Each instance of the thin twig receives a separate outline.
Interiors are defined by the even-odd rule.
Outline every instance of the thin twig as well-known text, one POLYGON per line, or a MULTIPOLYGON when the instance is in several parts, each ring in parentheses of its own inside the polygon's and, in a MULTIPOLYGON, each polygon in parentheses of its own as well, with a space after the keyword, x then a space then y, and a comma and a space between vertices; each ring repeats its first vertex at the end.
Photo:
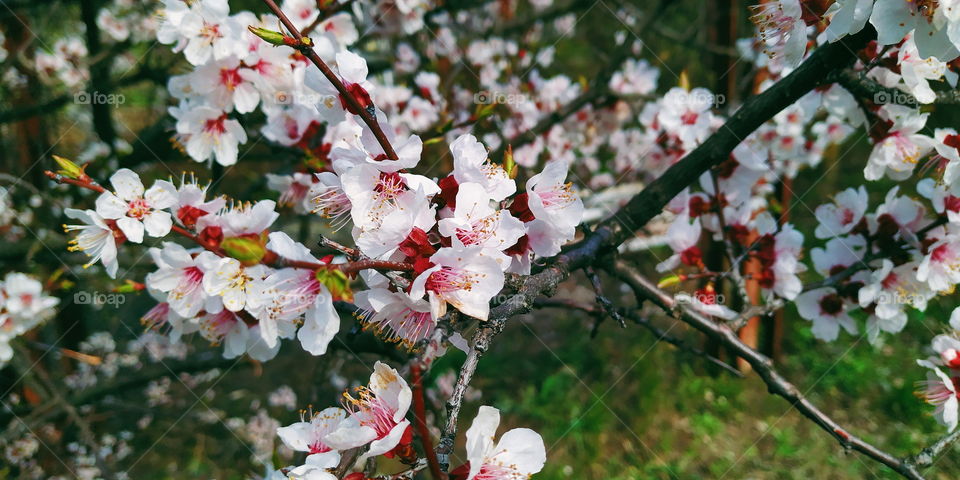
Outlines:
POLYGON ((618 322, 621 328, 626 328, 626 323, 623 317, 617 310, 609 299, 603 293, 603 289, 601 280, 594 267, 586 267, 584 271, 591 283, 595 293, 595 300, 600 306, 604 313, 618 322))
POLYGON ((907 462, 919 468, 925 468, 933 465, 936 459, 960 439, 960 428, 953 431, 945 435, 929 446, 920 451, 919 453, 905 460, 907 462))
POLYGON ((676 313, 677 318, 715 339, 750 364, 767 386, 770 392, 785 399, 802 414, 834 437, 842 447, 859 452, 887 466, 909 479, 922 480, 922 476, 914 465, 891 454, 851 434, 837 422, 819 409, 794 385, 781 375, 775 368, 772 360, 742 342, 735 332, 726 325, 717 322, 684 305, 677 304, 670 295, 657 288, 654 283, 647 279, 625 262, 617 261, 615 266, 621 277, 627 279, 627 285, 634 291, 639 301, 648 300, 668 313, 676 313))
MULTIPOLYGON (((649 319, 642 317, 638 311, 625 310, 624 315, 630 318, 634 323, 643 327, 652 333, 660 341, 664 341, 683 351, 703 358, 713 364, 738 377, 743 378, 743 374, 734 367, 713 356, 708 353, 690 345, 678 338, 674 337, 655 325, 649 319)), ((593 306, 579 303, 574 301, 563 299, 538 299, 535 303, 535 308, 560 308, 568 310, 572 309, 579 310, 592 315, 603 315, 604 313, 593 306)))

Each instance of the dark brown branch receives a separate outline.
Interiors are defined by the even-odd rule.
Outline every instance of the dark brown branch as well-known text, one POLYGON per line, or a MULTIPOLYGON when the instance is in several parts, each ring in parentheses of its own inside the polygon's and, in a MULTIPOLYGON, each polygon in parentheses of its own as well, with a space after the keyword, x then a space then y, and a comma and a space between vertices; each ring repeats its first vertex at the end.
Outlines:
POLYGON ((655 180, 610 218, 601 223, 594 236, 599 235, 605 237, 593 240, 602 242, 607 249, 614 247, 630 238, 634 232, 660 213, 665 205, 691 183, 709 169, 728 159, 730 154, 737 145, 766 121, 810 91, 826 82, 831 72, 844 68, 853 63, 856 57, 854 52, 862 48, 874 35, 872 28, 868 27, 859 33, 832 44, 825 45, 815 50, 797 69, 762 93, 749 99, 728 120, 724 125, 697 148, 655 180))
POLYGON ((777 371, 772 360, 743 343, 734 331, 724 324, 718 323, 699 313, 675 302, 671 296, 659 289, 655 285, 624 262, 618 261, 615 266, 619 275, 635 293, 640 301, 647 300, 719 342, 750 364, 767 386, 770 393, 782 397, 802 414, 833 436, 844 448, 859 452, 885 465, 909 479, 922 480, 922 476, 910 462, 902 460, 855 436, 826 414, 806 398, 804 394, 777 371))
MULTIPOLYGON (((641 316, 639 312, 627 310, 623 314, 628 317, 636 324, 641 326, 651 332, 660 341, 664 341, 685 352, 697 356, 702 357, 711 363, 738 377, 743 378, 743 374, 734 367, 711 355, 710 354, 688 344, 679 338, 672 336, 666 331, 655 325, 648 319, 641 316)), ((586 305, 571 301, 559 299, 539 299, 534 304, 534 308, 549 308, 576 309, 592 315, 603 315, 604 313, 591 305, 586 305)))
MULTIPOLYGON (((831 78, 856 97, 870 100, 873 104, 895 104, 913 106, 920 106, 919 102, 913 95, 895 88, 886 87, 867 77, 860 72, 849 69, 835 72, 831 78)), ((938 90, 933 104, 960 104, 960 89, 938 90)))
POLYGON ((595 300, 605 314, 618 322, 621 328, 626 328, 626 323, 623 317, 613 305, 609 298, 604 295, 601 280, 598 273, 592 267, 588 267, 583 270, 590 281, 595 293, 595 300))

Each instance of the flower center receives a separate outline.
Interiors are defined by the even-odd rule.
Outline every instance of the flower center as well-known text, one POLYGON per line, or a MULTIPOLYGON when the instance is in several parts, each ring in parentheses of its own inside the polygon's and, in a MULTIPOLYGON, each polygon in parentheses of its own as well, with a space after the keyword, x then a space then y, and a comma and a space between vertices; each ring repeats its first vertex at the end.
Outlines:
POLYGON ((204 23, 200 31, 199 36, 207 39, 207 41, 211 43, 215 40, 223 36, 219 29, 219 25, 205 22, 204 23))
POLYGON ((200 332, 202 336, 214 345, 219 345, 227 334, 239 320, 235 313, 225 309, 216 314, 204 316, 201 321, 200 332))
POLYGON ((488 463, 485 463, 474 478, 476 480, 518 480, 524 477, 512 468, 505 466, 488 463))
POLYGON ((499 215, 495 213, 473 222, 470 229, 458 229, 456 233, 458 239, 465 245, 471 245, 482 244, 494 236, 496 229, 499 224, 499 215))
POLYGON ((226 116, 225 114, 214 119, 210 119, 206 120, 204 127, 204 131, 215 136, 219 136, 225 133, 225 124, 226 116))
POLYGON ((231 91, 235 90, 238 85, 242 82, 242 78, 239 73, 239 67, 231 69, 223 68, 220 71, 220 83, 225 86, 231 91))
POLYGON ((835 316, 843 311, 843 301, 837 294, 829 294, 820 299, 820 304, 821 312, 826 315, 835 316))
POLYGON ((475 282, 474 281, 475 274, 461 270, 457 270, 450 267, 443 266, 440 270, 433 272, 427 280, 425 286, 427 290, 440 294, 462 290, 471 290, 475 282))
POLYGON ((558 185, 551 189, 545 192, 537 192, 545 208, 562 208, 574 202, 577 197, 572 191, 572 183, 569 183, 558 185))
POLYGON ((386 436, 397 424, 393 419, 394 411, 368 387, 358 387, 355 391, 356 397, 344 392, 343 397, 343 407, 355 417, 361 425, 372 428, 376 433, 378 439, 386 436))
POLYGON ((134 200, 129 202, 128 207, 127 216, 138 219, 143 219, 151 210, 149 205, 144 198, 138 198, 134 200))

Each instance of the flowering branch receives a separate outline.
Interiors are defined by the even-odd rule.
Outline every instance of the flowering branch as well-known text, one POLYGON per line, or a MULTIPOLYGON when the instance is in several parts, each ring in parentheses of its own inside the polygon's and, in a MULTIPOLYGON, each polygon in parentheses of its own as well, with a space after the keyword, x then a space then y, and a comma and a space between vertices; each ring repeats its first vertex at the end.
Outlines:
POLYGON ((376 118, 374 105, 365 108, 357 101, 340 79, 319 56, 313 49, 309 37, 304 37, 273 0, 263 0, 264 4, 277 16, 296 42, 292 46, 305 55, 321 72, 339 93, 341 99, 350 106, 350 110, 356 112, 370 129, 388 158, 394 160, 398 157, 376 118))
POLYGON ((332 16, 337 13, 347 10, 352 7, 356 0, 348 0, 341 3, 332 4, 322 9, 315 20, 301 31, 301 35, 306 36, 318 27, 319 25, 332 16))
MULTIPOLYGON (((312 270, 330 270, 337 269, 348 275, 353 275, 363 270, 372 269, 383 271, 411 271, 415 268, 410 263, 370 259, 362 259, 355 261, 337 264, 331 264, 297 260, 283 258, 268 249, 260 262, 266 265, 273 265, 312 270)), ((73 185, 99 193, 108 191, 83 172, 74 178, 50 171, 44 171, 45 175, 57 183, 73 185)), ((177 225, 172 225, 171 230, 209 251, 221 257, 227 256, 223 249, 216 244, 205 241, 195 234, 177 225)), ((340 246, 344 252, 356 252, 355 250, 340 246)), ((329 240, 327 244, 336 244, 329 240)))
MULTIPOLYGON (((819 281, 813 282, 804 286, 804 291, 811 291, 819 288, 835 286, 844 280, 863 270, 869 268, 869 263, 883 257, 877 253, 872 253, 864 256, 865 257, 849 266, 819 281)), ((925 227, 916 232, 916 236, 922 240, 925 238, 925 235, 935 228, 943 225, 947 223, 947 217, 941 216, 925 227)))

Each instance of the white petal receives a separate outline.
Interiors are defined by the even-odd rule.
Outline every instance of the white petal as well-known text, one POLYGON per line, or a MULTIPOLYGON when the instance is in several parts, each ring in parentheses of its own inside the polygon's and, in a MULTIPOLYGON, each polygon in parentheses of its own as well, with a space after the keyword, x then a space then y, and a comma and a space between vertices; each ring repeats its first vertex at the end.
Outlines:
POLYGON ((326 288, 322 288, 316 300, 316 304, 306 313, 304 323, 297 334, 303 348, 312 355, 319 356, 325 353, 330 342, 339 331, 340 325, 340 319, 334 308, 331 296, 326 288))
POLYGON ((109 219, 118 219, 124 217, 129 208, 128 203, 122 200, 112 193, 105 192, 96 199, 96 213, 100 215, 101 217, 109 219))
POLYGON ((117 225, 131 243, 142 243, 144 231, 143 223, 133 218, 128 217, 124 217, 117 220, 117 225))
POLYGON ((541 436, 533 430, 522 428, 518 428, 509 431, 502 435, 494 453, 497 463, 512 467, 521 473, 527 475, 535 474, 542 469, 546 459, 545 447, 541 436))
POLYGON ((134 200, 143 196, 144 192, 144 187, 138 175, 131 170, 124 168, 119 170, 111 176, 110 181, 118 197, 123 200, 128 202, 134 200))
POLYGON ((494 444, 494 437, 500 421, 500 414, 498 409, 488 406, 481 406, 469 429, 466 431, 466 446, 467 458, 471 464, 470 474, 467 480, 471 480, 479 471, 488 455, 493 452, 494 444))
POLYGON ((172 219, 170 214, 165 211, 155 211, 144 218, 143 224, 148 234, 153 237, 162 237, 168 234, 172 227, 172 219))

